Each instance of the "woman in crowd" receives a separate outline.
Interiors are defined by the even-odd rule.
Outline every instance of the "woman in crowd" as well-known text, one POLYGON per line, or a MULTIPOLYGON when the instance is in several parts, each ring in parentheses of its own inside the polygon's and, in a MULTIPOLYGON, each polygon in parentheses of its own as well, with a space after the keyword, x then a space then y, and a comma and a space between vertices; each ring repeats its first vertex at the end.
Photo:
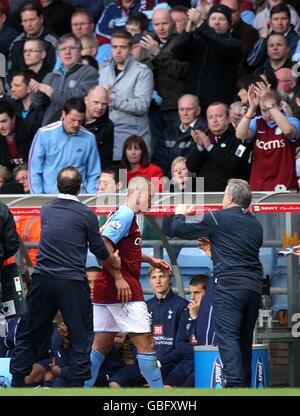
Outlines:
POLYGON ((155 186, 157 191, 162 189, 160 178, 164 177, 163 176, 163 172, 160 167, 154 164, 150 163, 149 154, 145 143, 142 137, 137 135, 133 135, 128 137, 124 143, 123 147, 123 151, 121 163, 121 168, 127 169, 127 183, 133 178, 137 176, 143 176, 151 179, 155 186))

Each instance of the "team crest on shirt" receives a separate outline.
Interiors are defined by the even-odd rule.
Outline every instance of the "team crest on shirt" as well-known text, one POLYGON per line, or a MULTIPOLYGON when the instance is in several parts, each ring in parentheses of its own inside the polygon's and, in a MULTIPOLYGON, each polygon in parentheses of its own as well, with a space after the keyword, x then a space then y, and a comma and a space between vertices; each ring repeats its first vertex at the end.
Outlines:
POLYGON ((153 328, 153 336, 163 336, 164 332, 164 325, 162 324, 155 324, 153 328))
POLYGON ((115 220, 113 221, 111 221, 110 226, 114 231, 118 231, 121 227, 122 226, 120 222, 115 220))
POLYGON ((168 318, 169 320, 172 319, 172 314, 175 312, 171 309, 169 309, 168 314, 168 318))

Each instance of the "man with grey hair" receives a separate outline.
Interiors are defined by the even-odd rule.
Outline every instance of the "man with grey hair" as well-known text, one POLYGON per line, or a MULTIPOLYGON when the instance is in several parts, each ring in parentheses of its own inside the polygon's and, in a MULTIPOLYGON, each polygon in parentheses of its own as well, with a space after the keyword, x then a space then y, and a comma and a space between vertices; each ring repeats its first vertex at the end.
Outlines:
POLYGON ((178 122, 168 123, 163 132, 163 139, 156 144, 153 158, 153 162, 162 168, 166 176, 171 176, 171 165, 174 159, 180 156, 186 157, 190 150, 194 142, 191 132, 195 129, 206 129, 206 122, 200 115, 201 110, 198 97, 191 94, 185 94, 180 97, 178 101, 178 114, 179 118, 178 122))
POLYGON ((213 320, 215 328, 217 342, 222 362, 225 381, 225 387, 251 387, 252 340, 262 292, 263 275, 262 266, 259 259, 259 251, 263 241, 263 230, 261 225, 251 212, 247 210, 251 202, 251 193, 249 185, 246 181, 239 179, 230 179, 224 193, 223 204, 223 209, 205 214, 200 222, 186 220, 185 216, 191 215, 193 207, 184 205, 180 205, 176 207, 172 225, 172 234, 185 239, 197 239, 202 236, 210 239, 213 267, 213 275, 216 283, 213 305, 213 320))
POLYGON ((46 75, 42 83, 32 80, 30 86, 33 92, 31 96, 32 103, 34 107, 38 107, 42 105, 48 105, 42 123, 43 126, 60 119, 63 106, 66 101, 71 98, 80 98, 86 95, 89 89, 98 83, 98 72, 90 66, 84 65, 80 63, 81 55, 81 42, 72 34, 68 34, 62 36, 59 40, 57 46, 58 54, 62 64, 59 69, 46 75))

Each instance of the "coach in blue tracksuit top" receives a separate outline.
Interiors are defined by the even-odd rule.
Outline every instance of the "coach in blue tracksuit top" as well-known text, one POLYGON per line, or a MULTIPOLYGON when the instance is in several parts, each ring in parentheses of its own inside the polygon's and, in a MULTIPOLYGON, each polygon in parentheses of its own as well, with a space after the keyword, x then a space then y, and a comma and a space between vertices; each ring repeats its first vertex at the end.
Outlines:
POLYGON ((73 167, 66 167, 59 172, 57 179, 57 184, 60 196, 41 208, 41 237, 35 270, 33 274, 27 299, 28 311, 22 317, 18 326, 16 337, 16 346, 10 364, 10 371, 13 377, 12 382, 13 387, 24 387, 24 377, 30 373, 33 365, 37 360, 37 352, 58 310, 60 310, 65 324, 68 328, 70 341, 68 387, 82 387, 85 380, 90 378, 90 353, 93 340, 93 315, 89 285, 87 280, 85 268, 88 244, 90 250, 98 259, 102 260, 114 274, 112 267, 120 268, 120 260, 117 255, 113 255, 109 253, 99 233, 97 216, 92 210, 81 203, 77 197, 82 185, 82 179, 78 170, 73 167))
POLYGON ((192 212, 188 206, 177 206, 175 213, 184 215, 176 215, 173 220, 171 228, 174 235, 183 238, 195 239, 206 235, 210 238, 213 266, 213 275, 217 282, 214 295, 213 316, 217 342, 224 367, 224 375, 226 382, 226 387, 242 387, 251 385, 251 367, 253 330, 256 322, 261 297, 263 276, 261 264, 259 260, 259 252, 263 239, 263 233, 262 226, 252 214, 246 210, 251 202, 251 193, 248 183, 239 179, 230 179, 226 188, 223 200, 223 210, 206 213, 201 222, 190 222, 184 217, 192 212))

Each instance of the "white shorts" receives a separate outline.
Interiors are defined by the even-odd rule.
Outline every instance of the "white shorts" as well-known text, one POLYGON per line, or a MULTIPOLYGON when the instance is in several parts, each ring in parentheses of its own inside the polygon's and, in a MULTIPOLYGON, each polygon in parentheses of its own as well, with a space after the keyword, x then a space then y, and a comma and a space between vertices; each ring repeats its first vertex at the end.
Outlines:
POLYGON ((125 334, 130 333, 150 333, 151 331, 150 318, 146 303, 143 301, 132 301, 134 302, 110 304, 94 304, 93 306, 94 332, 121 332, 125 334))

